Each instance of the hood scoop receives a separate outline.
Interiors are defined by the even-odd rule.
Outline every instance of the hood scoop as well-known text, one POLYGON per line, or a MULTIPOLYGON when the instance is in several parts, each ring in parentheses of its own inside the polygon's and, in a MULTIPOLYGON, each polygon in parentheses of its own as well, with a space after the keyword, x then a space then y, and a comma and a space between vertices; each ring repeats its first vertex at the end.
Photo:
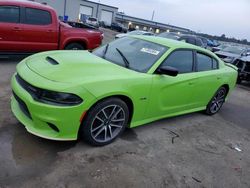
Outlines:
POLYGON ((54 59, 49 56, 46 57, 47 62, 48 62, 53 65, 58 65, 59 63, 54 59))

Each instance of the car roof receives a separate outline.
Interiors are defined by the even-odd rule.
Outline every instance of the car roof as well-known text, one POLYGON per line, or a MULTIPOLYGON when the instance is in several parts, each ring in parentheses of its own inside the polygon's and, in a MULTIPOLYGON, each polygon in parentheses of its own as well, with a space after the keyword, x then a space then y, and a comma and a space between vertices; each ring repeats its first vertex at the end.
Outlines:
POLYGON ((185 48, 190 49, 192 49, 204 52, 204 53, 209 54, 214 57, 216 56, 215 54, 208 50, 195 45, 190 44, 185 42, 169 39, 161 37, 153 36, 137 35, 129 36, 132 37, 144 40, 158 44, 171 48, 176 48, 176 49, 180 48, 185 49, 185 48))
POLYGON ((0 5, 6 5, 21 6, 25 6, 35 8, 40 8, 54 10, 53 8, 48 5, 43 4, 36 2, 25 0, 7 0, 3 1, 0 1, 0 5))

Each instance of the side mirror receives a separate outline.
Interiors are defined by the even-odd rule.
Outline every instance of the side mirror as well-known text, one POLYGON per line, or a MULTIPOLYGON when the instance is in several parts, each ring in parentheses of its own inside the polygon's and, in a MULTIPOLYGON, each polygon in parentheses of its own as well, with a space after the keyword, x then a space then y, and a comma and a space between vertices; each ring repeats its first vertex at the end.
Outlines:
POLYGON ((163 67, 159 67, 156 71, 156 73, 161 74, 163 74, 175 77, 176 76, 177 76, 179 72, 176 68, 169 66, 161 66, 163 67))

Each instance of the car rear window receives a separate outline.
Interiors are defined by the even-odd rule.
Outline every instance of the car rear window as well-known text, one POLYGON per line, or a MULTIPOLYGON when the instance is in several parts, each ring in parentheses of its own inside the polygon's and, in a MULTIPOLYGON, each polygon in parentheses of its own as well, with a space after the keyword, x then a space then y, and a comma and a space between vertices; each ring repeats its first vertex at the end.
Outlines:
POLYGON ((97 21, 97 19, 95 18, 89 18, 90 21, 97 21))
POLYGON ((43 10, 31 8, 25 8, 25 22, 26 24, 39 25, 48 25, 52 23, 52 20, 50 12, 43 10))
POLYGON ((20 8, 16 6, 0 6, 0 22, 11 23, 19 23, 20 19, 20 8))

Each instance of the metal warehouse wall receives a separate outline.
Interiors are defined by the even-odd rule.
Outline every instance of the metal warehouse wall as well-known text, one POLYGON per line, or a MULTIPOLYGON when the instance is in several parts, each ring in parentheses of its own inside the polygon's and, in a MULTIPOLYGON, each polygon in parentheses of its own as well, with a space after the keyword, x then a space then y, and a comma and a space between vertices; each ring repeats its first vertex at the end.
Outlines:
POLYGON ((46 3, 50 6, 54 8, 57 12, 58 16, 63 16, 64 14, 64 0, 35 0, 35 2, 44 3, 46 3))
MULTIPOLYGON (((107 6, 100 4, 96 3, 82 0, 67 0, 66 3, 65 15, 69 16, 69 20, 71 20, 76 21, 79 17, 79 12, 81 4, 83 6, 92 7, 93 9, 92 16, 97 18, 100 19, 102 10, 109 11, 113 13, 113 22, 115 19, 115 15, 118 11, 118 8, 110 6, 107 6)), ((35 0, 36 2, 45 3, 46 3, 56 9, 58 16, 64 16, 64 8, 65 0, 35 0)))

